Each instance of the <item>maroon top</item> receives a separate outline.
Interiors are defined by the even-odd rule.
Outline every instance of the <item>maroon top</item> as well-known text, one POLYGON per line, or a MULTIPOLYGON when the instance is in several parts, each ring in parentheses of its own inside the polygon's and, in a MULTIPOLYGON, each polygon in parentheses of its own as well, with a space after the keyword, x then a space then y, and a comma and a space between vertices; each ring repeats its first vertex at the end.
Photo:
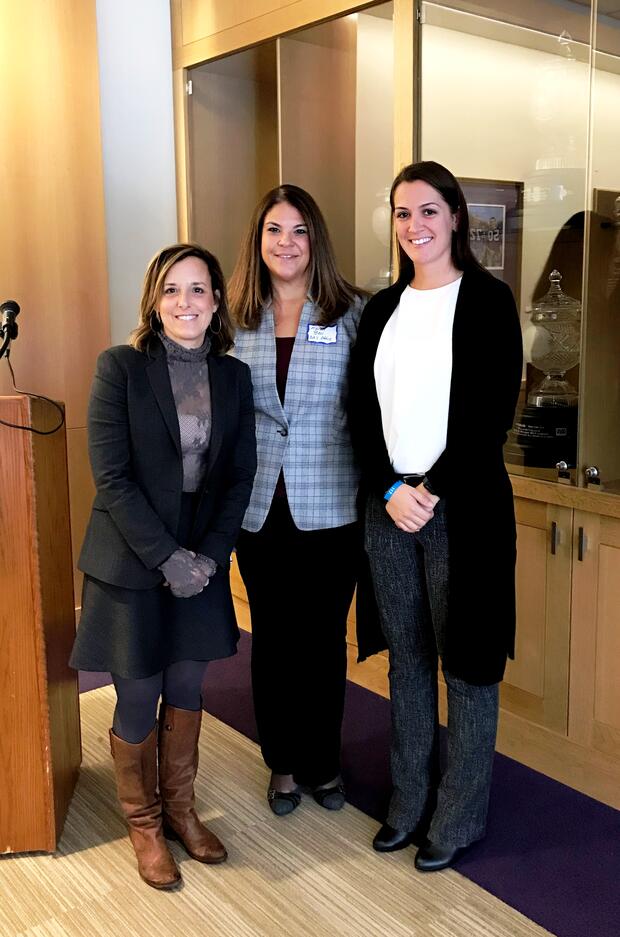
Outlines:
MULTIPOLYGON (((279 397, 282 404, 284 403, 285 392, 289 366, 295 339, 294 335, 293 337, 276 337, 276 384, 279 397)), ((274 497, 282 498, 287 497, 283 473, 281 470, 274 493, 274 497)))

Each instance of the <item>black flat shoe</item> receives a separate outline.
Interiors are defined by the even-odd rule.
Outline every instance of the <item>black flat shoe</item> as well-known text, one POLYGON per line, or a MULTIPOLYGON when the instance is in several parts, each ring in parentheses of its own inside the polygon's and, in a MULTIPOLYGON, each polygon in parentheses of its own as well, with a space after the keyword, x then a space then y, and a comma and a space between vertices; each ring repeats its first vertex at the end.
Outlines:
POLYGON ((379 852, 390 852, 399 850, 407 847, 416 841, 416 831, 398 831, 386 823, 382 826, 373 839, 373 848, 379 852))
POLYGON ((430 843, 426 846, 420 847, 416 855, 414 863, 416 868, 420 871, 425 872, 437 871, 449 867, 453 862, 457 855, 463 850, 458 847, 443 847, 437 844, 430 843))
POLYGON ((301 794, 299 790, 287 792, 280 792, 271 787, 268 788, 267 797, 270 808, 277 816, 284 816, 289 814, 295 810, 299 805, 301 801, 301 794))
POLYGON ((343 783, 339 783, 333 786, 325 788, 318 788, 313 791, 313 797, 318 804, 328 810, 341 810, 345 803, 345 791, 343 783))

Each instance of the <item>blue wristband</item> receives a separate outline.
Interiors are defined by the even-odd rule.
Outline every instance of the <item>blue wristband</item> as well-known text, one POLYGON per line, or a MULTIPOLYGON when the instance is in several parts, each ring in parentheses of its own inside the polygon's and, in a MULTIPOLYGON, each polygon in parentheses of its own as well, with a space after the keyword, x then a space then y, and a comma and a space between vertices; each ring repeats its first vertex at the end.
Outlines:
POLYGON ((391 497, 394 493, 400 486, 404 484, 403 480, 399 480, 394 482, 390 488, 385 492, 384 496, 384 500, 389 501, 391 497))

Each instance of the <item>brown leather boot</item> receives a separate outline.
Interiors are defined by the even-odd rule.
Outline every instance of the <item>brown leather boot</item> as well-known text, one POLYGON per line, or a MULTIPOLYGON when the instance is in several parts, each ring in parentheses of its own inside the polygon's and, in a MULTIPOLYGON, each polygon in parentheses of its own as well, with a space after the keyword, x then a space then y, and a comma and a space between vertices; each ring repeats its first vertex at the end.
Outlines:
POLYGON ((159 721, 159 774, 165 833, 169 837, 179 839, 190 856, 198 861, 213 864, 226 861, 227 851, 216 835, 206 828, 199 820, 195 810, 194 782, 198 766, 198 742, 201 724, 202 712, 184 710, 161 704, 159 721))
POLYGON ((117 736, 110 729, 110 744, 114 762, 119 800, 128 825, 130 839, 136 855, 140 877, 150 886, 160 889, 170 889, 181 883, 181 875, 169 850, 162 832, 162 819, 161 800, 157 793, 157 732, 154 728, 143 742, 136 744, 127 742, 117 736))

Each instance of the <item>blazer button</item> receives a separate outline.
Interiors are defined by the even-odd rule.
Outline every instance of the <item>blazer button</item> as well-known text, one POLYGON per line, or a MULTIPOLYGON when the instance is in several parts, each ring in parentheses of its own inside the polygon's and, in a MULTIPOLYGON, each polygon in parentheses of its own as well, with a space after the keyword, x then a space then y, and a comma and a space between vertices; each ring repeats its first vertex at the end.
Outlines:
POLYGON ((282 429, 278 429, 277 431, 280 435, 284 437, 288 436, 288 430, 284 428, 280 428, 282 429))

